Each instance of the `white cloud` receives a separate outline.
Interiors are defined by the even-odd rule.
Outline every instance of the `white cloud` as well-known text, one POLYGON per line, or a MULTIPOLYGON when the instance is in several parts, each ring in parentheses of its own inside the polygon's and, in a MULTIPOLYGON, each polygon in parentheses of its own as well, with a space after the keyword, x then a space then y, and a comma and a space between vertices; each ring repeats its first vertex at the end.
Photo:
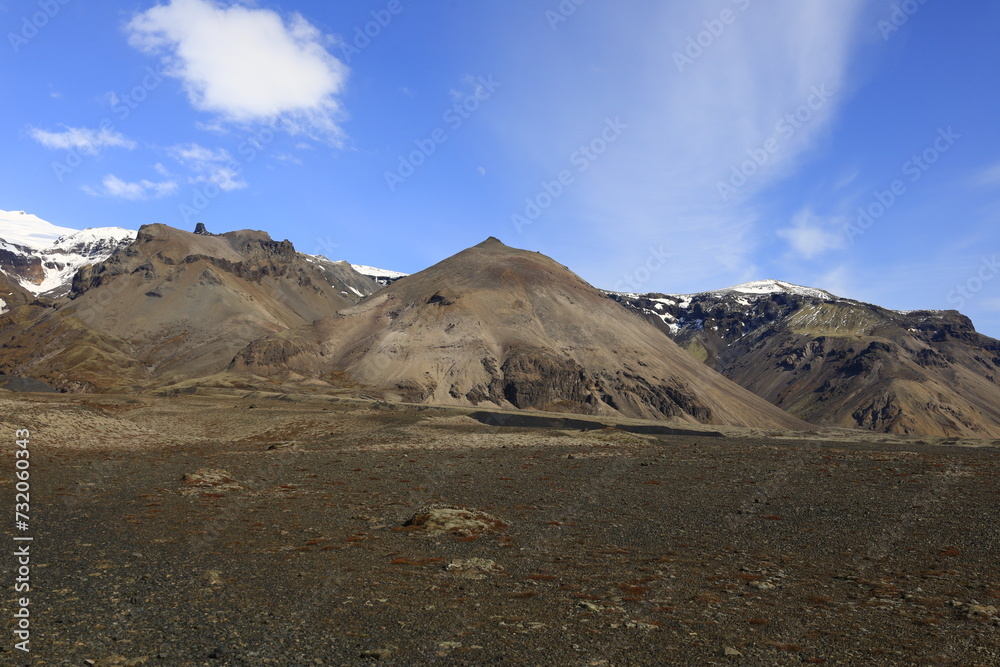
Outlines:
POLYGON ((213 183, 226 192, 244 188, 248 185, 241 175, 241 168, 238 162, 234 160, 229 152, 222 148, 210 149, 195 143, 173 146, 169 151, 170 155, 182 165, 197 174, 189 180, 195 183, 213 183))
POLYGON ((177 189, 177 183, 173 181, 153 182, 145 179, 137 182, 127 182, 112 174, 104 177, 100 190, 85 185, 82 189, 90 195, 124 199, 136 201, 163 197, 174 193, 177 189))
POLYGON ((811 259, 832 250, 844 248, 846 244, 846 237, 843 231, 844 222, 840 219, 828 220, 816 216, 811 210, 805 209, 794 216, 790 227, 778 229, 776 233, 780 237, 786 240, 794 251, 805 259, 811 259))
POLYGON ((31 137, 47 148, 54 150, 75 150, 92 155, 98 154, 102 149, 111 147, 124 148, 130 150, 136 148, 136 142, 128 139, 118 132, 105 128, 98 130, 87 128, 80 128, 63 126, 64 130, 57 132, 52 132, 35 128, 29 130, 31 137))
POLYGON ((127 26, 130 45, 149 53, 161 56, 167 74, 181 81, 195 109, 219 114, 224 120, 244 123, 279 120, 292 133, 302 132, 335 143, 341 133, 336 123, 341 111, 337 98, 344 88, 348 68, 327 51, 324 44, 333 43, 300 15, 294 13, 286 20, 274 11, 221 3, 215 0, 172 0, 135 16, 127 26))
POLYGON ((289 153, 276 153, 271 155, 272 158, 279 162, 297 165, 301 166, 303 163, 301 159, 289 153))

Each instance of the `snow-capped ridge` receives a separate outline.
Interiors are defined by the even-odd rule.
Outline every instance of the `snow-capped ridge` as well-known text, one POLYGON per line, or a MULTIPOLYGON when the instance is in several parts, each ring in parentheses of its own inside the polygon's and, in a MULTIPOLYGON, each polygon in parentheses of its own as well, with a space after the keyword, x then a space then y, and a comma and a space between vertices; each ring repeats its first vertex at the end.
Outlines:
POLYGON ((758 297, 778 293, 782 293, 824 299, 836 299, 840 298, 825 290, 798 285, 784 281, 773 279, 765 279, 743 283, 732 287, 691 294, 671 294, 666 296, 674 298, 689 300, 690 298, 704 294, 717 295, 736 294, 745 295, 749 297, 758 297))
POLYGON ((0 211, 0 251, 6 252, 12 267, 7 269, 18 283, 34 295, 60 296, 68 290, 74 275, 81 267, 106 260, 118 249, 131 244, 137 237, 137 231, 114 227, 90 228, 79 230, 57 226, 23 211, 0 211))
POLYGON ((97 245, 108 242, 121 243, 125 241, 132 242, 137 238, 137 231, 118 227, 102 227, 98 228, 88 228, 59 237, 48 250, 68 250, 74 248, 97 245))

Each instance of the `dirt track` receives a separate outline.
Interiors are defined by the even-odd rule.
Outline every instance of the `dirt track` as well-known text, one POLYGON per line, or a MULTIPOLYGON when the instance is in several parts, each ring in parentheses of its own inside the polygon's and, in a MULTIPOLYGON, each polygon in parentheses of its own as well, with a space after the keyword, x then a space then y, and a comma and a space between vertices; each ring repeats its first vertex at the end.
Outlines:
MULTIPOLYGON (((990 665, 1000 663, 1000 544, 1000 464, 997 447, 947 447, 911 442, 840 442, 636 435, 613 430, 563 431, 489 427, 459 413, 272 401, 186 397, 177 399, 43 398, 0 399, 0 429, 32 428, 33 613, 32 664, 82 664, 118 655, 147 665, 490 664, 638 665, 643 664, 895 664, 990 665), (479 511, 499 520, 483 528, 440 534, 406 520, 435 505, 479 511)), ((29 665, 7 639, 0 662, 29 665)), ((0 490, 11 512, 13 468, 8 465, 0 490)))

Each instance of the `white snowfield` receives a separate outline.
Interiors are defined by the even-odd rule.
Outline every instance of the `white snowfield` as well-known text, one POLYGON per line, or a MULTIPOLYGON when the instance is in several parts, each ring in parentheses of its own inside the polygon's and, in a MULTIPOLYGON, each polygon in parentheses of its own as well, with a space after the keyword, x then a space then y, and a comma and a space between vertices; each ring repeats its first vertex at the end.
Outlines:
POLYGON ((56 297, 68 291, 74 274, 80 268, 86 265, 104 261, 116 250, 134 241, 137 235, 136 231, 116 227, 92 228, 81 230, 59 227, 23 211, 13 212, 0 211, 0 249, 27 256, 39 257, 45 278, 38 284, 18 278, 18 282, 30 292, 36 295, 50 293, 56 297))
MULTIPOLYGON (((727 294, 740 294, 752 297, 757 296, 762 296, 777 293, 786 293, 794 295, 835 300, 840 298, 822 289, 806 287, 778 280, 768 279, 748 282, 733 287, 710 291, 702 294, 722 295, 727 294)), ((669 295, 678 298, 687 298, 699 295, 693 294, 691 295, 669 295)))
POLYGON ((371 277, 382 277, 392 279, 396 279, 406 277, 408 274, 390 270, 386 270, 364 265, 351 264, 352 268, 359 273, 371 277))
POLYGON ((75 233, 79 230, 56 226, 24 211, 15 211, 11 212, 0 210, 0 241, 5 241, 9 244, 32 250, 40 250, 50 246, 63 236, 75 233))

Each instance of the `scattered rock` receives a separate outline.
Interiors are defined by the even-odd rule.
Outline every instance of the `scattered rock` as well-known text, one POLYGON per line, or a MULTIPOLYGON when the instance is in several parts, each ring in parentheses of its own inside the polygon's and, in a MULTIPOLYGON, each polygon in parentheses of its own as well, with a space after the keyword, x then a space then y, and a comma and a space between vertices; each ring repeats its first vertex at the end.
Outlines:
POLYGON ((777 589, 776 585, 768 581, 758 580, 753 580, 755 581, 750 581, 748 585, 762 591, 768 591, 777 589))
POLYGON ((653 631, 659 628, 655 625, 651 624, 640 621, 636 621, 632 620, 625 623, 625 627, 629 629, 639 629, 649 631, 653 631))
POLYGON ((966 608, 966 617, 971 620, 990 621, 997 619, 997 607, 974 604, 969 604, 966 608))
POLYGON ((470 579, 485 579, 488 575, 501 574, 504 570, 496 562, 490 559, 476 558, 458 559, 453 560, 445 566, 445 570, 449 573, 458 576, 470 579))
POLYGON ((509 524, 487 513, 477 510, 438 506, 424 509, 418 512, 405 522, 404 526, 418 528, 429 534, 452 534, 465 537, 472 537, 487 533, 504 531, 509 528, 509 524))
POLYGON ((577 603, 578 607, 585 609, 592 612, 599 613, 603 610, 601 607, 591 602, 587 601, 581 601, 577 603))
POLYGON ((230 655, 230 651, 228 647, 224 645, 219 645, 207 656, 211 659, 225 659, 230 655))
POLYGON ((294 447, 300 443, 293 441, 287 441, 289 442, 274 443, 268 446, 268 451, 287 449, 294 447))
POLYGON ((202 582, 209 586, 219 586, 223 584, 220 572, 213 570, 206 570, 201 577, 202 582))
POLYGON ((724 656, 729 657, 742 657, 742 653, 736 649, 731 647, 724 647, 724 656))
POLYGON ((393 651, 391 648, 382 648, 378 649, 364 650, 360 652, 359 657, 363 659, 374 660, 387 660, 392 657, 393 651))
POLYGON ((222 484, 235 483, 235 480, 228 471, 221 469, 200 469, 194 473, 185 474, 182 478, 182 482, 192 485, 211 486, 222 484))
POLYGON ((185 495, 190 495, 202 492, 210 489, 214 491, 239 490, 243 488, 228 471, 221 469, 200 469, 196 472, 185 474, 181 480, 186 488, 180 492, 185 495))
POLYGON ((128 659, 120 655, 111 655, 96 661, 92 660, 86 660, 85 663, 94 667, 137 667, 146 661, 146 657, 128 659))

